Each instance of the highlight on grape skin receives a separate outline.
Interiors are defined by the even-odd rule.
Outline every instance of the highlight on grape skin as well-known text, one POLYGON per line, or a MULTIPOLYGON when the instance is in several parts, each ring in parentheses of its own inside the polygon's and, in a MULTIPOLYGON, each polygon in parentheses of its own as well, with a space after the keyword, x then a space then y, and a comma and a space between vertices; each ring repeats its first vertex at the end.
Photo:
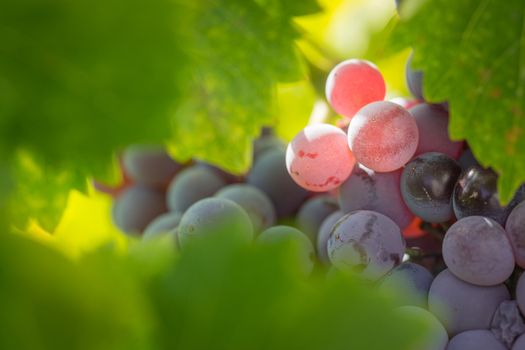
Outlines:
POLYGON ((339 187, 350 175, 355 163, 355 159, 346 142, 346 135, 342 130, 334 126, 327 124, 314 124, 307 127, 294 137, 288 146, 286 154, 286 166, 289 174, 298 185, 308 190, 316 192, 324 192, 339 187))
POLYGON ((326 86, 326 96, 328 101, 336 112, 348 118, 352 118, 357 111, 364 106, 372 102, 383 100, 386 93, 386 87, 385 82, 378 68, 372 63, 365 60, 351 59, 342 62, 332 69, 327 79, 326 86))
POLYGON ((357 161, 372 170, 380 172, 388 172, 396 170, 405 165, 414 155, 418 145, 419 133, 415 120, 407 110, 397 104, 387 101, 379 101, 367 105, 358 112, 351 121, 348 130, 348 143, 357 161))

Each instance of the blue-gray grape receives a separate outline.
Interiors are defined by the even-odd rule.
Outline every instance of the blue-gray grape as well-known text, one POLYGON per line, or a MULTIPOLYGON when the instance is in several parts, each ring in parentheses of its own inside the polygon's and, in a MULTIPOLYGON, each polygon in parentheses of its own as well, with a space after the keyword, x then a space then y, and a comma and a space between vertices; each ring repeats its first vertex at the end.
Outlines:
POLYGON ((512 209, 525 199, 525 186, 521 186, 516 193, 514 197, 507 206, 501 206, 497 189, 497 183, 498 175, 492 170, 474 166, 463 171, 454 187, 453 206, 455 215, 458 219, 469 216, 476 215, 488 217, 496 221, 501 225, 505 225, 506 220, 512 209))
POLYGON ((350 177, 343 183, 339 189, 339 204, 343 212, 348 213, 355 210, 370 210, 378 212, 387 216, 393 220, 399 227, 403 229, 409 225, 413 218, 413 215, 406 205, 402 197, 399 184, 402 170, 398 170, 386 173, 379 173, 367 168, 360 164, 356 164, 350 177))
POLYGON ((411 65, 412 61, 413 54, 412 53, 406 63, 405 69, 406 77, 406 82, 410 92, 415 97, 420 100, 424 100, 423 93, 423 72, 416 70, 412 69, 411 65))
POLYGON ((127 234, 141 234, 148 224, 159 215, 166 212, 165 197, 164 193, 144 186, 133 186, 128 188, 116 198, 113 204, 112 213, 113 221, 117 227, 127 234))
POLYGON ((519 307, 522 314, 525 315, 525 274, 523 273, 522 273, 518 280, 517 285, 516 283, 515 297, 519 307))
POLYGON ((521 268, 525 268, 525 200, 515 207, 511 212, 506 221, 505 228, 506 233, 513 248, 514 255, 516 262, 521 268))
MULTIPOLYGON (((423 308, 412 306, 403 306, 396 309, 397 313, 406 318, 407 318, 415 323, 422 324, 429 330, 429 334, 410 350, 445 350, 448 342, 448 336, 446 330, 436 317, 423 308)), ((414 334, 414 338, 419 337, 420 339, 420 334, 414 334)))
POLYGON ((452 195, 456 181, 462 170, 455 160, 442 153, 431 152, 423 154, 409 162, 403 170, 400 183, 401 187, 401 192, 405 203, 412 212, 423 220, 428 222, 435 223, 445 222, 453 218, 452 195))
POLYGON ((453 337, 450 341, 447 347, 447 350, 481 350, 485 349, 490 350, 505 350, 508 348, 500 342, 491 331, 484 329, 479 329, 477 330, 471 330, 460 333, 453 337))
POLYGON ((296 219, 298 228, 308 236, 312 242, 316 242, 319 229, 323 221, 330 215, 339 209, 336 199, 329 195, 319 195, 308 200, 302 205, 297 214, 296 219))
POLYGON ((420 265, 410 262, 405 262, 396 267, 391 271, 381 280, 380 287, 387 290, 396 290, 401 292, 405 297, 403 300, 403 305, 410 305, 423 308, 427 308, 427 297, 433 278, 432 274, 427 269, 420 265))
POLYGON ((253 146, 253 158, 256 162, 260 156, 267 151, 273 149, 277 149, 284 150, 286 149, 286 145, 281 139, 274 135, 270 134, 266 135, 263 135, 254 141, 253 146))
POLYGON ((180 212, 168 212, 157 217, 152 221, 150 223, 144 230, 143 239, 147 240, 163 236, 167 234, 171 235, 176 236, 176 230, 180 222, 182 215, 180 212))
POLYGON ((347 214, 338 221, 333 228, 328 241, 327 248, 328 255, 332 264, 339 269, 355 271, 368 280, 378 280, 401 262, 404 253, 405 245, 400 229, 391 219, 384 215, 376 212, 365 210, 359 210, 347 214))
POLYGON ((322 223, 319 229, 317 236, 316 249, 318 258, 320 262, 326 265, 330 265, 330 260, 328 256, 327 247, 328 240, 333 227, 339 219, 341 219, 345 214, 341 211, 338 210, 327 217, 322 223))
POLYGON ((297 210, 306 198, 308 196, 308 192, 297 185, 289 175, 286 169, 285 156, 285 151, 281 149, 273 149, 268 150, 261 155, 254 164, 246 179, 246 183, 255 186, 265 193, 271 200, 274 206, 278 218, 289 217, 296 213, 297 210))
POLYGON ((444 238, 442 249, 444 261, 451 272, 457 277, 469 283, 484 286, 496 285, 504 282, 513 272, 515 263, 512 248, 504 230, 498 223, 491 219, 479 216, 469 216, 458 221, 449 228, 444 238))
POLYGON ((200 200, 214 195, 219 189, 226 185, 225 181, 217 175, 214 171, 209 168, 200 166, 192 166, 181 171, 171 182, 167 192, 167 204, 170 211, 185 212, 191 205, 200 200))
POLYGON ((271 201, 265 193, 253 186, 246 184, 233 184, 225 187, 218 191, 215 196, 219 198, 223 198, 231 200, 242 207, 250 217, 255 233, 257 234, 263 230, 274 225, 276 221, 276 215, 275 210, 271 201))
POLYGON ((127 176, 133 181, 138 184, 155 187, 165 187, 175 175, 178 171, 182 169, 182 165, 175 162, 161 146, 135 145, 126 148, 122 155, 122 166, 127 176))
POLYGON ((493 286, 478 286, 463 281, 456 277, 447 269, 445 269, 435 277, 430 288, 428 298, 428 303, 429 311, 433 313, 441 322, 445 327, 451 336, 468 330, 483 329, 489 329, 494 314, 501 302, 510 299, 510 295, 505 285, 501 284, 493 286))
POLYGON ((289 226, 281 225, 272 227, 262 232, 257 239, 257 243, 267 245, 278 244, 286 241, 295 244, 293 248, 297 250, 298 264, 305 274, 309 274, 313 271, 315 257, 314 248, 309 238, 301 231, 289 226))
POLYGON ((247 213, 237 204, 229 199, 219 198, 207 198, 199 201, 192 205, 183 215, 179 224, 178 233, 179 243, 182 248, 191 241, 197 239, 216 234, 229 234, 236 235, 240 240, 250 241, 254 235, 251 221, 247 213))

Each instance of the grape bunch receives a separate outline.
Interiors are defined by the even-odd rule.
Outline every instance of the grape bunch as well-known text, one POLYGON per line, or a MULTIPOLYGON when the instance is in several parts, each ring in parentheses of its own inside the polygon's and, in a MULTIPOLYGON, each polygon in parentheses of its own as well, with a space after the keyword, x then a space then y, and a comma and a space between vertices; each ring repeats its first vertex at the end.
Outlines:
POLYGON ((131 146, 121 154, 122 184, 116 188, 98 187, 114 196, 113 217, 115 223, 123 232, 145 239, 165 238, 181 249, 192 242, 222 232, 228 232, 243 241, 265 245, 288 240, 295 244, 298 264, 306 276, 316 269, 329 273, 351 273, 380 289, 400 291, 399 314, 424 320, 434 332, 417 350, 525 349, 525 276, 521 274, 525 264, 525 186, 520 187, 508 205, 501 205, 496 186, 498 175, 478 162, 466 142, 450 140, 448 132, 448 103, 431 104, 423 99, 423 73, 410 69, 410 58, 406 70, 407 84, 415 99, 397 98, 385 100, 386 86, 379 69, 367 60, 351 59, 338 64, 329 74, 326 85, 326 99, 342 119, 337 124, 315 123, 306 126, 287 145, 269 129, 264 129, 253 145, 253 166, 245 176, 235 176, 211 165, 197 160, 182 164, 175 162, 162 147, 131 146))

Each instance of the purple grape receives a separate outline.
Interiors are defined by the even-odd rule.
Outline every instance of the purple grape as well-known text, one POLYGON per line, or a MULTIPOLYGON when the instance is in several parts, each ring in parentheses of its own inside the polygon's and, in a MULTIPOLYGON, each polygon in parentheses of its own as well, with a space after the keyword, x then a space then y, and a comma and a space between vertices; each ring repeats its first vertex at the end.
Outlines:
POLYGON ((162 213, 166 212, 165 197, 164 193, 144 186, 133 186, 128 188, 118 196, 113 204, 112 213, 113 221, 117 227, 127 234, 141 234, 148 224, 162 213))
POLYGON ((318 258, 323 264, 328 265, 330 264, 330 260, 328 256, 327 247, 328 240, 333 227, 339 219, 341 219, 345 214, 341 211, 336 211, 330 215, 323 221, 321 225, 317 236, 316 249, 318 258))
POLYGON ((227 233, 238 236, 241 240, 251 240, 253 237, 253 228, 248 214, 237 204, 231 200, 220 198, 207 198, 199 201, 192 205, 184 214, 181 219, 178 230, 179 243, 182 248, 190 241, 210 235, 227 233))
MULTIPOLYGON (((426 310, 422 308, 414 306, 403 306, 396 309, 399 314, 413 321, 423 325, 429 330, 428 336, 420 341, 416 346, 409 350, 445 350, 448 342, 448 336, 446 330, 436 317, 426 310)), ((421 334, 414 334, 414 338, 418 337, 421 338, 421 334)))
POLYGON ((147 240, 163 236, 167 234, 175 236, 176 231, 180 222, 182 215, 180 212, 168 212, 157 217, 145 228, 143 236, 143 240, 147 240))
POLYGON ((515 339, 525 332, 525 325, 522 318, 516 301, 503 301, 496 311, 491 324, 491 330, 498 340, 509 348, 511 347, 515 339))
POLYGON ((348 213, 355 210, 370 210, 378 212, 387 216, 397 223, 399 227, 403 229, 411 223, 413 215, 408 208, 402 198, 399 184, 402 170, 398 170, 393 172, 383 173, 375 172, 357 163, 350 177, 343 183, 339 189, 339 204, 343 212, 348 213))
POLYGON ((308 196, 308 192, 297 185, 289 175, 286 169, 285 156, 285 151, 280 149, 271 149, 261 155, 256 161, 247 177, 246 182, 258 188, 266 194, 271 200, 274 206, 278 218, 288 217, 293 215, 308 196))
POLYGON ((214 195, 217 191, 225 185, 224 180, 217 175, 214 171, 209 168, 196 165, 185 169, 178 174, 172 181, 168 189, 167 196, 167 200, 168 208, 172 211, 185 212, 191 205, 200 200, 214 195))
POLYGON ((328 255, 332 264, 339 269, 356 271, 366 278, 372 280, 376 280, 380 278, 401 262, 404 252, 405 244, 399 228, 391 219, 384 215, 376 212, 365 210, 358 210, 345 215, 333 226, 327 246, 328 255))
POLYGON ((215 197, 229 199, 241 206, 249 216, 256 234, 269 227, 273 226, 276 221, 276 217, 275 210, 271 201, 265 193, 253 186, 246 184, 235 184, 224 187, 215 194, 215 197))
POLYGON ((454 276, 447 268, 435 277, 435 278, 430 288, 428 298, 429 311, 433 313, 443 324, 451 336, 468 330, 483 329, 489 329, 494 314, 502 301, 511 299, 509 293, 505 285, 501 284, 499 285, 486 287, 474 285, 463 281, 454 276))
POLYGON ((331 195, 319 195, 308 200, 302 205, 297 214, 296 219, 298 228, 308 236, 312 242, 316 242, 319 229, 323 221, 330 215, 339 209, 337 202, 331 195))
POLYGON ((420 103, 409 109, 409 111, 414 118, 418 127, 420 137, 416 151, 415 156, 430 152, 437 152, 445 154, 454 159, 458 158, 463 146, 463 142, 457 142, 450 140, 448 130, 448 114, 444 109, 439 106, 425 103, 420 103))
POLYGON ((504 282, 513 272, 515 263, 512 248, 504 230, 498 223, 491 219, 479 216, 469 216, 458 221, 449 228, 444 238, 442 250, 444 260, 450 271, 457 277, 466 282, 482 286, 496 285, 504 282))
POLYGON ((498 222, 499 224, 504 225, 506 220, 512 209, 525 199, 525 186, 521 186, 516 193, 514 197, 508 205, 504 207, 500 205, 497 189, 497 175, 492 169, 484 169, 480 167, 472 167, 462 172, 458 180, 454 189, 453 206, 455 214, 458 219, 469 216, 476 215, 488 217, 498 222))
POLYGON ((472 149, 466 149, 461 155, 458 160, 458 162, 461 167, 462 171, 464 171, 469 168, 474 166, 481 167, 481 166, 474 156, 471 150, 472 149))
POLYGON ((138 184, 161 188, 167 185, 177 172, 182 169, 182 165, 175 162, 161 146, 135 145, 126 148, 123 153, 122 158, 122 166, 127 176, 133 181, 138 184))
POLYGON ((522 202, 513 209, 508 217, 505 225, 505 229, 508 237, 512 246, 516 262, 520 267, 525 268, 525 202, 522 202))
POLYGON ((271 135, 264 135, 255 140, 253 144, 253 158, 255 163, 262 154, 269 150, 276 149, 286 150, 286 144, 279 138, 275 136, 270 134, 271 135))
POLYGON ((401 191, 404 201, 410 210, 424 221, 435 223, 445 222, 453 218, 452 199, 452 195, 455 183, 462 170, 455 160, 442 153, 431 152, 423 154, 409 162, 403 170, 400 183, 401 191))
POLYGON ((300 268, 308 275, 313 271, 315 257, 314 248, 309 238, 302 232, 292 227, 281 225, 272 227, 262 232, 257 239, 257 243, 266 245, 277 244, 287 241, 293 242, 298 254, 298 261, 300 268))
POLYGON ((453 337, 450 341, 447 347, 447 350, 481 350, 485 349, 489 350, 505 350, 508 348, 500 342, 491 331, 483 329, 479 329, 477 330, 471 330, 460 333, 453 337))
POLYGON ((380 285, 382 289, 402 291, 406 298, 402 301, 407 305, 418 306, 416 307, 427 308, 427 297, 433 278, 432 274, 427 269, 420 265, 409 262, 405 262, 396 267, 383 278, 380 285))

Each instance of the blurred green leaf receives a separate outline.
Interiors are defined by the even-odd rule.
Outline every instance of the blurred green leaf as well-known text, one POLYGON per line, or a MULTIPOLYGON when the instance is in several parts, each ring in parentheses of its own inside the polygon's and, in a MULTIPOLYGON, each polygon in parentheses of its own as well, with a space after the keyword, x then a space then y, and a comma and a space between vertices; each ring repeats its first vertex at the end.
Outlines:
POLYGON ((413 67, 424 71, 424 95, 428 100, 436 102, 448 100, 451 114, 449 131, 454 139, 467 139, 477 159, 484 165, 493 167, 500 175, 498 186, 501 199, 505 202, 511 199, 515 190, 525 179, 525 72, 525 2, 518 0, 506 1, 503 7, 499 1, 481 1, 429 0, 424 2, 406 1, 402 9, 401 22, 390 42, 396 49, 411 45, 414 49, 413 67))

